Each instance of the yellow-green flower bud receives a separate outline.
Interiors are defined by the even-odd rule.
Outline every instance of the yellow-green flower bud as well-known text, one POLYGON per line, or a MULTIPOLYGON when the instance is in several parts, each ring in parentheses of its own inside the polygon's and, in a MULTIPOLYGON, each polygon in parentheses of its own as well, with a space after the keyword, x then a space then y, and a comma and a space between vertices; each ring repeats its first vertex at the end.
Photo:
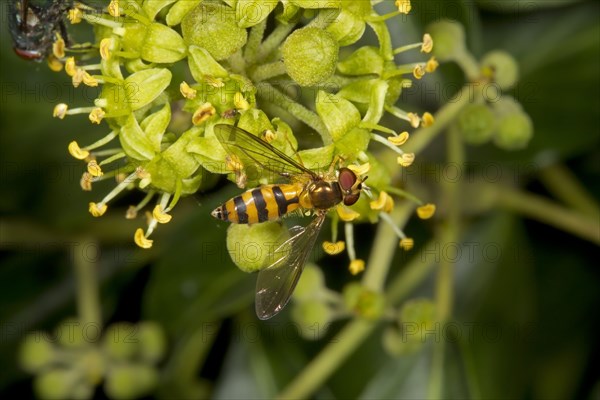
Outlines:
POLYGON ((359 283, 351 283, 344 288, 343 294, 344 302, 347 308, 364 318, 374 320, 380 318, 383 314, 385 306, 385 299, 383 294, 375 292, 364 287, 359 283))
POLYGON ((244 224, 231 224, 228 229, 226 244, 227 249, 234 263, 244 272, 253 272, 265 268, 274 262, 276 258, 275 251, 279 246, 289 236, 287 228, 278 222, 267 222, 263 223, 250 225, 244 224))
POLYGON ((137 334, 136 336, 139 340, 139 354, 140 358, 150 363, 156 363, 163 357, 166 351, 167 343, 164 331, 160 325, 154 322, 146 321, 138 324, 137 334))
POLYGON ((306 27, 295 31, 288 36, 282 47, 282 54, 287 73, 297 83, 302 86, 313 86, 323 82, 327 79, 332 76, 335 71, 338 54, 338 45, 332 34, 325 30, 313 27, 306 27))
POLYGON ((494 143, 499 147, 506 150, 518 150, 526 147, 533 135, 533 124, 529 116, 522 111, 506 115, 498 122, 498 128, 494 138, 494 143))
POLYGON ((455 21, 447 20, 441 20, 428 25, 425 30, 432 36, 434 44, 432 54, 441 61, 448 61, 455 60, 465 53, 465 37, 464 30, 461 24, 455 21))
POLYGON ((109 326, 105 331, 102 344, 104 352, 112 359, 115 360, 124 361, 132 359, 138 350, 139 337, 137 335, 137 329, 135 325, 125 322, 121 322, 109 326))
POLYGON ((295 303, 292 312, 292 320, 299 325, 301 334, 305 339, 312 340, 318 340, 325 334, 332 316, 331 310, 328 305, 323 302, 316 299, 310 299, 299 303, 295 303))
POLYGON ((496 127, 496 117, 490 108, 485 104, 470 104, 462 109, 457 118, 455 127, 459 130, 465 142, 474 145, 482 144, 490 140, 492 137, 496 127))
POLYGON ((309 262, 305 267, 297 285, 293 295, 296 300, 303 301, 308 300, 312 298, 324 288, 324 278, 322 270, 317 266, 309 262))
POLYGON ((143 364, 119 364, 111 367, 105 382, 104 389, 109 398, 128 399, 141 397, 148 394, 156 385, 158 381, 158 373, 154 368, 143 364))
POLYGON ((47 399, 61 399, 72 398, 72 392, 79 373, 79 371, 72 369, 68 369, 59 367, 55 367, 44 371, 39 375, 37 375, 34 381, 34 389, 38 398, 47 399))
POLYGON ((23 342, 22 342, 19 354, 19 361, 22 368, 30 373, 34 373, 51 363, 54 357, 54 346, 46 338, 42 332, 35 332, 26 336, 23 342))
POLYGON ((489 74, 493 81, 503 90, 507 90, 513 87, 517 83, 519 72, 519 68, 517 63, 513 56, 506 52, 501 50, 495 50, 485 55, 481 61, 481 66, 484 74, 489 74))
POLYGON ((238 21, 236 19, 235 10, 225 5, 204 2, 196 7, 185 16, 181 22, 181 26, 183 37, 188 45, 195 45, 206 49, 212 56, 215 60, 223 60, 236 52, 246 43, 247 37, 247 31, 238 25, 238 21))

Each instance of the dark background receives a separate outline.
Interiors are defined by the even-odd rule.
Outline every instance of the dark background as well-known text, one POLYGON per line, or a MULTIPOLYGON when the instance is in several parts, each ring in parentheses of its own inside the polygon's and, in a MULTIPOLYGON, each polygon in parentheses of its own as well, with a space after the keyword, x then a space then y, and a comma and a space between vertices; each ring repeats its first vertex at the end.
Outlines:
MULTIPOLYGON (((68 155, 67 146, 72 139, 87 144, 108 132, 106 125, 92 126, 85 115, 58 120, 51 117, 55 103, 88 106, 95 97, 93 89, 73 89, 65 73, 52 73, 45 65, 25 62, 12 53, 3 3, 0 39, 0 359, 0 392, 11 395, 32 395, 31 377, 20 369, 16 356, 21 337, 34 330, 52 331, 62 319, 76 315, 73 253, 82 252, 95 263, 101 287, 102 310, 107 326, 110 322, 153 320, 165 327, 170 347, 163 365, 176 369, 187 362, 188 385, 199 384, 198 397, 209 393, 206 384, 215 385, 217 396, 258 397, 272 395, 263 379, 282 389, 343 325, 335 324, 324 340, 310 343, 284 327, 291 322, 286 312, 269 323, 258 322, 253 315, 254 277, 243 274, 232 265, 224 248, 226 226, 211 219, 208 212, 235 191, 223 181, 214 191, 183 199, 173 213, 174 221, 156 231, 154 249, 144 252, 133 245, 133 230, 144 225, 143 219, 124 220, 125 209, 142 198, 142 194, 132 191, 111 204, 106 215, 96 220, 87 211, 89 201, 99 201, 114 183, 95 184, 93 193, 80 191, 79 181, 84 165, 68 155), (217 331, 215 342, 189 347, 191 336, 213 335, 217 331)), ((461 259, 457 266, 454 315, 462 339, 449 342, 446 396, 470 397, 466 381, 476 379, 483 398, 599 398, 600 277, 597 245, 541 223, 496 208, 468 218, 466 236, 481 245, 497 243, 503 255, 491 261, 480 256, 473 260, 461 259)), ((600 8, 596 1, 414 2, 409 24, 391 28, 396 46, 417 40, 427 22, 448 16, 465 24, 469 49, 477 58, 492 49, 505 49, 518 60, 521 70, 520 82, 513 92, 533 121, 536 133, 527 150, 506 153, 490 145, 468 148, 468 160, 521 167, 528 173, 517 177, 523 188, 543 196, 554 196, 539 179, 538 172, 554 162, 562 162, 597 201, 600 194, 599 110, 600 8)), ((376 331, 319 391, 318 398, 382 397, 418 397, 428 375, 427 352, 396 360, 381 349, 381 331, 376 331)), ((435 111, 446 99, 430 91, 437 84, 463 83, 459 68, 448 63, 400 101, 435 111)), ((347 262, 341 257, 321 261, 329 286, 338 288, 352 277, 336 272, 347 262)), ((420 244, 432 235, 433 226, 412 219, 405 229, 420 244)), ((362 240, 358 252, 367 256, 374 227, 361 225, 356 234, 362 240)), ((435 142, 422 157, 423 162, 443 162, 443 141, 435 142)), ((416 291, 415 296, 432 296, 433 276, 416 291)), ((398 257, 391 272, 397 274, 405 261, 398 257)), ((158 393, 168 393, 168 378, 158 393)))

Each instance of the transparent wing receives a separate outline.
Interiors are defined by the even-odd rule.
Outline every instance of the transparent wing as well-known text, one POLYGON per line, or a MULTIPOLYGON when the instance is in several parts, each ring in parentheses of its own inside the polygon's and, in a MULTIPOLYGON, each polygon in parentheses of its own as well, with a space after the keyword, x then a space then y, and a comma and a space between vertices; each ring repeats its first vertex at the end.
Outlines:
POLYGON ((295 226, 290 229, 291 237, 276 249, 274 254, 275 260, 273 264, 259 272, 257 280, 255 306, 257 316, 263 320, 269 319, 281 311, 289 300, 300 277, 307 259, 312 250, 325 218, 325 213, 319 214, 307 227, 295 226))
POLYGON ((266 170, 288 178, 293 175, 308 174, 316 179, 317 176, 314 172, 304 167, 284 153, 258 137, 242 129, 232 125, 222 124, 218 124, 213 127, 215 135, 228 153, 236 155, 242 162, 245 168, 258 168, 258 173, 262 175, 262 170, 266 170))

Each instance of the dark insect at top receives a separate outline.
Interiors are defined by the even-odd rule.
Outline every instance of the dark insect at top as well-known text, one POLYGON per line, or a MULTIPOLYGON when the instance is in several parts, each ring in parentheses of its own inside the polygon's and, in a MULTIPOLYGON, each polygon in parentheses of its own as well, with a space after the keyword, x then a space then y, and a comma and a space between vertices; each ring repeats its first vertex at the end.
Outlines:
POLYGON ((73 1, 51 0, 14 0, 9 2, 8 15, 8 23, 13 42, 14 49, 17 55, 27 60, 42 61, 49 55, 52 49, 52 45, 55 40, 55 33, 60 30, 62 34, 66 38, 66 31, 63 21, 65 14, 72 6, 73 1))

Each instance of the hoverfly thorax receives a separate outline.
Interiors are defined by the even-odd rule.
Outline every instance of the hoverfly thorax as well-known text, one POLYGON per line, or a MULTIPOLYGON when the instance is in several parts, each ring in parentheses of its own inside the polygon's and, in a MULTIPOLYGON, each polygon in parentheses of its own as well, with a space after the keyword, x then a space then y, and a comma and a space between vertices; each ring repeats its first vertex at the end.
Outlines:
POLYGON ((355 204, 359 199, 362 188, 362 182, 367 178, 359 179, 353 171, 347 168, 340 168, 338 178, 338 183, 342 193, 342 197, 344 205, 349 206, 355 204))

